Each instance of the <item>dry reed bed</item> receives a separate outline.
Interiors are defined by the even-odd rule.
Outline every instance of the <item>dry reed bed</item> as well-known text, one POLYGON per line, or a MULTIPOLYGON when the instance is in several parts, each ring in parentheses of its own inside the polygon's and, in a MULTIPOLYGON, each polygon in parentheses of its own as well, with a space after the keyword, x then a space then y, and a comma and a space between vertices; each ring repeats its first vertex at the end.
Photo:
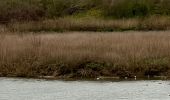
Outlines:
POLYGON ((170 28, 170 17, 166 16, 149 16, 151 17, 143 18, 139 18, 121 19, 107 19, 109 20, 104 19, 86 18, 79 18, 67 17, 49 20, 38 21, 22 22, 10 23, 6 26, 1 26, 1 27, 0 31, 4 31, 21 32, 35 32, 48 31, 46 32, 53 31, 94 31, 116 31, 135 30, 169 30, 170 28))
POLYGON ((146 32, 133 32, 129 31, 129 32, 100 33, 84 32, 76 32, 56 34, 55 33, 47 34, 20 34, 16 33, 0 34, 0 76, 15 76, 26 77, 49 76, 53 75, 54 76, 81 77, 86 77, 109 76, 132 77, 135 75, 139 76, 154 75, 169 75, 168 72, 170 72, 170 31, 146 32))

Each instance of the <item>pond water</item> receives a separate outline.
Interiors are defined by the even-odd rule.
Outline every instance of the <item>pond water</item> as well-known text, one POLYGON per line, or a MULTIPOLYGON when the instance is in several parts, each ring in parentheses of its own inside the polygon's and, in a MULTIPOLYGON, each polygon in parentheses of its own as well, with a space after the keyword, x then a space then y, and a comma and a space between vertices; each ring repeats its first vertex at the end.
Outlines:
POLYGON ((151 81, 123 81, 117 82, 103 81, 67 81, 51 80, 29 79, 25 79, 5 78, 0 78, 0 100, 170 100, 170 81, 153 80, 151 81))

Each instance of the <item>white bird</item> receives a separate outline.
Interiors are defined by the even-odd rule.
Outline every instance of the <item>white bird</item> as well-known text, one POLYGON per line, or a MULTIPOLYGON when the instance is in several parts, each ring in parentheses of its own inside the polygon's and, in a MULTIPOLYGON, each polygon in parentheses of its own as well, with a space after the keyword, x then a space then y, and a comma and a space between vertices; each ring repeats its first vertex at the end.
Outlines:
POLYGON ((125 77, 126 81, 128 78, 129 77, 125 77))
POLYGON ((135 81, 137 79, 136 75, 135 77, 134 75, 135 81))

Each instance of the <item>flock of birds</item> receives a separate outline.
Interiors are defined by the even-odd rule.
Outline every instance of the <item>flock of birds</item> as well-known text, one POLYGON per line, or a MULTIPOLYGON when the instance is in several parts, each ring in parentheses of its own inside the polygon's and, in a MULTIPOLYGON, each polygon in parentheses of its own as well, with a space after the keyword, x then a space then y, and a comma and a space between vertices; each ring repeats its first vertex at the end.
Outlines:
MULTIPOLYGON (((103 79, 105 78, 103 77, 97 77, 96 79, 98 80, 103 79)), ((134 76, 134 79, 137 80, 137 76, 134 76)), ((127 77, 123 78, 127 80, 129 78, 127 77)), ((110 78, 111 78, 111 77, 110 76, 110 78)), ((115 77, 114 76, 114 78, 115 78, 115 77)))

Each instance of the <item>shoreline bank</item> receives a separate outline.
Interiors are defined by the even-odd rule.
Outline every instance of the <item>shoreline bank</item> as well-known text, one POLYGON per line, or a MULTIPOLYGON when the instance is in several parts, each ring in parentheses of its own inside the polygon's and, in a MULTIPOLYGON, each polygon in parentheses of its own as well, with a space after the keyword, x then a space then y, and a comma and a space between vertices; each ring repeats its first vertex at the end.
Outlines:
POLYGON ((71 78, 59 76, 58 77, 50 76, 43 76, 35 77, 37 76, 33 77, 25 77, 9 76, 0 76, 0 78, 9 78, 24 79, 35 79, 50 80, 55 80, 70 81, 133 81, 148 80, 162 80, 167 81, 165 80, 170 80, 170 76, 156 76, 150 77, 146 76, 142 77, 137 77, 137 76, 133 78, 129 78, 125 77, 126 78, 120 78, 119 76, 109 77, 102 76, 95 78, 76 78, 78 77, 74 78, 71 78))
POLYGON ((99 76, 114 77, 112 76, 123 78, 134 78, 134 76, 140 77, 155 76, 170 76, 170 37, 169 39, 170 33, 169 31, 162 31, 158 32, 114 32, 109 34, 99 33, 101 34, 85 32, 87 33, 75 32, 67 34, 37 34, 35 35, 31 34, 23 35, 11 34, 6 34, 0 35, 0 70, 1 76, 31 77, 48 76, 60 77, 67 78, 98 78, 99 76))

